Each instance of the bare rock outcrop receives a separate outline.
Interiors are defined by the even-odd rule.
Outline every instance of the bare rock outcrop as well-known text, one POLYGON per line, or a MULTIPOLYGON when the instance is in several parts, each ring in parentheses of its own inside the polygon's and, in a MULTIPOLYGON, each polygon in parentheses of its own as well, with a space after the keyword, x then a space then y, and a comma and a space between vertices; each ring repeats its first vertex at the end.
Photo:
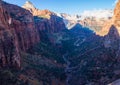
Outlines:
POLYGON ((20 66, 20 51, 25 51, 30 47, 36 43, 40 41, 37 30, 35 28, 34 21, 33 23, 33 18, 32 14, 28 11, 22 8, 15 5, 9 4, 5 2, 1 1, 0 2, 0 67, 2 67, 7 66, 7 67, 11 66, 15 66, 19 68, 20 66))
POLYGON ((106 23, 105 24, 102 29, 101 31, 97 32, 98 35, 103 36, 107 35, 112 25, 114 25, 117 29, 120 35, 120 0, 119 0, 116 5, 115 10, 114 8, 114 13, 112 19, 110 20, 106 23))

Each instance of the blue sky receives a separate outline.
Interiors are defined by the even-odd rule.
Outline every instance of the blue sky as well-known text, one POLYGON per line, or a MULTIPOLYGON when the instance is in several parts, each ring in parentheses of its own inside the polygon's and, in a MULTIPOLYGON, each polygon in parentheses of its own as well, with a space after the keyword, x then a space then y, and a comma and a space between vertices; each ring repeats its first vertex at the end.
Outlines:
MULTIPOLYGON (((76 14, 80 13, 85 10, 101 9, 112 9, 114 8, 113 3, 114 5, 115 0, 28 0, 31 1, 37 8, 42 9, 48 9, 55 12, 62 13, 76 14)), ((27 1, 25 0, 4 0, 4 1, 14 4, 21 6, 27 1)))

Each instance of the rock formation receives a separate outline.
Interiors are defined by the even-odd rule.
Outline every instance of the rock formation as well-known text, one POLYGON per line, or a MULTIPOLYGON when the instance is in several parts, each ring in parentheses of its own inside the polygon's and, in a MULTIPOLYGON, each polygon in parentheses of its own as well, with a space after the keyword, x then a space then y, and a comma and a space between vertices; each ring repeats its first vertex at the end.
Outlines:
POLYGON ((50 15, 54 14, 54 13, 46 9, 47 10, 40 10, 35 7, 30 1, 26 1, 26 2, 22 7, 30 11, 33 15, 34 16, 40 16, 44 18, 48 18, 49 20, 50 16, 50 15))
POLYGON ((40 10, 35 7, 30 1, 28 1, 23 5, 23 9, 24 8, 28 10, 33 14, 35 22, 36 27, 38 30, 39 31, 45 31, 49 33, 58 32, 62 30, 65 30, 66 28, 62 18, 59 17, 54 13, 48 10, 40 10))
POLYGON ((0 38, 0 67, 5 66, 13 66, 20 67, 20 50, 25 51, 34 44, 38 42, 39 42, 39 38, 37 30, 36 31, 35 27, 32 14, 28 11, 15 5, 13 5, 6 3, 2 1, 0 1, 0 30, 1 28, 0 33, 1 37, 0 38))
POLYGON ((17 65, 15 66, 20 67, 20 58, 18 41, 15 32, 14 34, 15 30, 12 30, 14 29, 10 27, 11 21, 9 21, 11 18, 6 9, 4 8, 3 3, 4 2, 0 1, 0 13, 1 11, 0 18, 0 30, 1 28, 0 33, 0 66, 4 66, 9 65, 7 66, 17 65))
POLYGON ((56 32, 56 33, 66 29, 65 25, 62 18, 59 17, 55 15, 51 15, 50 18, 51 19, 42 19, 38 17, 35 19, 35 23, 36 27, 39 31, 45 31, 49 33, 53 33, 56 32))
POLYGON ((114 25, 117 29, 120 35, 120 0, 119 0, 116 5, 115 10, 114 8, 114 13, 112 19, 110 20, 106 23, 105 24, 102 29, 101 31, 97 32, 98 35, 103 36, 107 35, 109 31, 111 26, 114 25))
POLYGON ((25 2, 27 3, 23 6, 24 8, 18 7, 18 6, 6 3, 7 2, 0 1, 0 13, 1 11, 0 18, 0 33, 1 37, 0 38, 1 42, 0 47, 0 55, 1 53, 0 60, 0 67, 5 66, 15 66, 20 67, 20 52, 23 51, 25 52, 28 49, 32 46, 40 41, 41 32, 43 32, 43 31, 47 33, 59 32, 60 31, 66 29, 65 25, 62 18, 59 17, 55 15, 56 14, 47 10, 39 10, 33 6, 31 2, 25 2), (24 9, 25 7, 27 9, 24 9))
POLYGON ((104 23, 106 24, 104 28, 97 34, 99 35, 92 36, 89 40, 89 36, 80 47, 83 50, 79 50, 79 48, 76 53, 79 52, 78 56, 77 58, 74 54, 73 57, 68 57, 70 64, 68 69, 67 67, 67 74, 69 75, 67 79, 68 79, 68 85, 108 85, 106 84, 113 85, 119 85, 119 80, 116 79, 118 79, 120 78, 120 27, 119 23, 120 25, 119 19, 120 21, 120 0, 119 0, 115 8, 113 17, 112 18, 109 22, 110 23, 104 23), (91 42, 90 40, 91 38, 91 42), (114 80, 118 80, 116 81, 114 80), (113 82, 114 81, 116 82, 113 82), (112 82, 114 83, 111 83, 112 82), (110 83, 112 84, 109 84, 110 83))
POLYGON ((36 28, 35 29, 34 18, 30 12, 20 7, 13 5, 7 4, 6 2, 5 6, 7 10, 10 14, 12 22, 11 27, 13 27, 15 30, 18 37, 19 45, 20 43, 20 48, 24 51, 34 44, 38 42, 39 40, 39 36, 37 35, 39 35, 36 28))

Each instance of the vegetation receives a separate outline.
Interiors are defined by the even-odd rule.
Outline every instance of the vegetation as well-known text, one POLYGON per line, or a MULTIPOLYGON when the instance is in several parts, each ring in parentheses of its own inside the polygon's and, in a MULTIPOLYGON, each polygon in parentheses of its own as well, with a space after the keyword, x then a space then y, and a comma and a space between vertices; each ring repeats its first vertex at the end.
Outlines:
POLYGON ((35 46, 30 49, 29 50, 29 51, 31 54, 40 55, 45 57, 49 59, 53 59, 52 60, 57 62, 58 63, 64 64, 65 63, 63 59, 61 53, 60 55, 59 49, 52 45, 53 44, 47 43, 39 42, 41 43, 36 44, 35 46))

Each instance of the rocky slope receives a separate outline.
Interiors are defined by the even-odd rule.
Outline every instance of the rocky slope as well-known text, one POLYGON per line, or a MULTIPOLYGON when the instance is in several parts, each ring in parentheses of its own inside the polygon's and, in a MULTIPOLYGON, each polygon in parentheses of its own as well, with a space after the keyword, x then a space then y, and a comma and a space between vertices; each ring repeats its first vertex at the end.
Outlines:
MULTIPOLYGON (((86 34, 85 33, 83 38, 81 38, 81 35, 77 35, 76 37, 80 37, 75 41, 77 42, 77 46, 75 43, 73 47, 72 47, 74 51, 68 50, 65 58, 66 62, 68 62, 66 70, 67 77, 67 81, 68 85, 74 85, 72 84, 79 85, 106 85, 112 82, 112 81, 116 80, 120 78, 119 73, 119 64, 120 66, 119 60, 120 55, 119 57, 120 50, 119 52, 120 38, 119 34, 116 27, 115 29, 115 26, 111 26, 109 33, 106 36, 102 37, 98 36, 93 34, 86 37, 85 35, 87 35, 89 31, 86 34)), ((66 44, 67 46, 65 47, 71 47, 71 45, 70 44, 66 44)), ((72 43, 72 40, 71 41, 72 43)))
MULTIPOLYGON (((72 84, 79 85, 106 85, 110 83, 112 84, 109 85, 117 85, 116 80, 120 78, 119 73, 120 67, 119 69, 120 61, 119 63, 120 51, 120 47, 119 49, 120 43, 119 26, 119 7, 120 0, 119 0, 116 6, 115 11, 115 12, 112 19, 111 18, 110 23, 106 23, 106 27, 102 29, 102 30, 101 34, 97 35, 89 36, 84 42, 79 45, 81 47, 76 48, 72 54, 67 56, 67 62, 69 62, 68 66, 66 70, 67 76, 67 81, 68 85, 74 85, 72 84), (112 81, 113 83, 111 83, 112 81), (104 36, 101 36, 102 35, 104 36), (78 82, 75 82, 76 81, 78 82), (113 82, 114 81, 116 82, 113 82)), ((119 85, 119 81, 118 80, 118 85, 119 85)), ((69 51, 68 52, 69 54, 69 51)))

